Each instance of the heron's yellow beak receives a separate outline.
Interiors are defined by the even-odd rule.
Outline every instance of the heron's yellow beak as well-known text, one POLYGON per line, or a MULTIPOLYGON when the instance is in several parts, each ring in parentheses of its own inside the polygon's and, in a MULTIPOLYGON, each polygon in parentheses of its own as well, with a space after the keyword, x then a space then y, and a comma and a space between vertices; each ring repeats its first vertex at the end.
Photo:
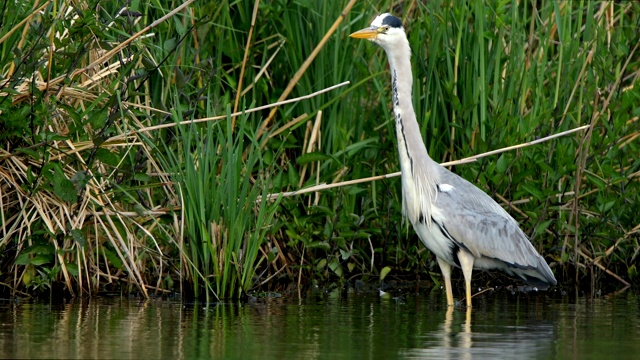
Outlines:
POLYGON ((349 35, 350 37, 360 39, 365 39, 372 40, 376 38, 378 34, 377 30, 373 28, 367 28, 360 30, 353 33, 349 35))

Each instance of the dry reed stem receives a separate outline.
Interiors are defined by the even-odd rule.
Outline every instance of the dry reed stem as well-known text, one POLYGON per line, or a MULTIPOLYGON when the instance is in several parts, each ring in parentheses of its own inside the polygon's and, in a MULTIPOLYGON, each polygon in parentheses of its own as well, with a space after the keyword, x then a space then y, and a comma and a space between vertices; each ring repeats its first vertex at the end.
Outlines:
MULTIPOLYGON (((286 41, 284 40, 280 40, 275 44, 279 44, 279 45, 271 56, 257 73, 253 81, 249 86, 242 90, 241 96, 243 96, 254 87, 261 78, 266 72, 266 71, 277 55, 283 47, 286 41)), ((266 77, 269 78, 269 76, 266 77)), ((237 111, 237 109, 234 110, 237 111)))
POLYGON ((11 289, 12 294, 21 294, 19 295, 29 298, 33 297, 31 295, 31 294, 17 290, 16 288, 11 285, 3 282, 0 282, 0 285, 7 287, 10 289, 11 289))
MULTIPOLYGON (((475 297, 489 291, 493 291, 496 289, 493 287, 488 287, 472 295, 471 298, 475 297)), ((460 300, 460 303, 464 303, 463 302, 466 298, 466 296, 460 300)))
MULTIPOLYGON (((76 296, 74 291, 71 283, 71 279, 66 266, 64 259, 60 250, 59 246, 56 241, 53 241, 54 248, 57 256, 57 258, 60 264, 67 288, 72 296, 76 296)), ((79 289, 82 289, 81 285, 79 289)), ((81 276, 78 277, 81 278, 81 276)))
POLYGON ((578 249, 578 254, 584 258, 590 263, 596 266, 623 284, 630 287, 630 283, 625 280, 605 267, 604 265, 600 264, 597 260, 595 261, 582 250, 584 249, 578 249))
MULTIPOLYGON (((275 272, 257 285, 254 287, 258 287, 264 285, 277 275, 288 266, 285 263, 281 268, 276 270, 276 272, 275 272)), ((263 255, 266 256, 266 255, 267 254, 263 255)))
MULTIPOLYGON (((308 148, 309 134, 311 131, 312 126, 311 123, 307 123, 306 126, 305 133, 303 138, 302 153, 301 155, 305 155, 307 153, 306 149, 308 148)), ((302 185, 304 182, 304 178, 306 174, 306 163, 302 168, 298 185, 298 188, 302 187, 302 185)))
MULTIPOLYGON (((95 211, 95 204, 100 204, 104 211, 116 216, 127 233, 127 237, 133 236, 124 220, 118 215, 119 211, 105 194, 107 183, 97 181, 93 176, 86 186, 85 195, 76 206, 76 210, 72 212, 71 205, 61 202, 48 192, 38 192, 31 194, 24 192, 18 184, 27 178, 28 164, 24 163, 22 158, 3 154, 5 158, 11 158, 6 162, 10 167, 8 172, 0 172, 0 177, 4 178, 5 184, 14 189, 9 195, 16 196, 22 210, 10 219, 4 219, 13 223, 12 227, 3 229, 3 244, 14 234, 20 241, 18 252, 22 247, 32 225, 35 220, 40 219, 50 232, 68 234, 67 223, 73 229, 80 229, 84 227, 84 221, 91 216, 99 218, 95 211)), ((108 215, 109 226, 99 220, 101 226, 96 227, 95 236, 100 232, 104 233, 124 263, 136 284, 140 287, 143 283, 139 270, 132 255, 136 251, 129 251, 123 239, 119 237, 117 228, 108 215), (118 239, 113 238, 114 233, 118 239)), ((65 238, 63 245, 54 242, 54 246, 67 288, 74 295, 74 291, 63 254, 58 250, 72 248, 76 245, 65 238)), ((158 253, 162 254, 158 245, 153 236, 138 223, 133 221, 134 225, 152 239, 158 253)), ((87 167, 72 142, 67 141, 67 146, 76 156, 81 165, 87 167)), ((64 176, 70 179, 75 171, 68 166, 63 166, 64 176)), ((76 260, 79 271, 83 270, 82 263, 86 258, 78 256, 76 260)), ((18 267, 14 267, 16 281, 24 277, 24 271, 18 276, 18 267)), ((62 143, 52 142, 51 149, 61 148, 62 143)), ((79 290, 83 292, 82 276, 79 277, 79 290)), ((33 163, 33 159, 27 159, 28 163, 33 163)), ((145 294, 144 287, 139 289, 145 294)), ((84 270, 88 268, 85 263, 84 270)))
MULTIPOLYGON (((316 118, 312 126, 311 123, 307 123, 307 131, 305 134, 305 139, 303 147, 303 153, 300 155, 304 155, 313 152, 317 149, 319 150, 320 146, 320 127, 322 115, 322 111, 318 111, 316 118)), ((309 164, 304 164, 300 173, 300 178, 299 182, 298 187, 302 187, 302 185, 305 181, 305 177, 309 164)), ((317 170, 317 173, 319 173, 319 166, 317 170)), ((312 165, 312 171, 313 169, 313 163, 312 165)))
MULTIPOLYGON (((576 151, 577 165, 575 180, 575 191, 579 196, 583 173, 586 168, 586 162, 594 124, 595 125, 597 109, 591 119, 591 126, 584 136, 576 151)), ((580 245, 580 219, 578 206, 579 202, 577 198, 573 202, 572 212, 571 212, 568 224, 572 223, 572 219, 575 221, 574 226, 574 231, 573 235, 574 239, 574 263, 578 263, 578 252, 580 245)), ((597 107, 599 99, 599 93, 596 93, 596 98, 594 101, 594 109, 597 107)), ((564 247, 568 244, 569 234, 566 235, 563 250, 563 254, 566 247, 564 247)), ((575 280, 578 284, 578 273, 577 271, 575 280)))
MULTIPOLYGON (((498 193, 495 193, 495 196, 501 201, 508 207, 512 209, 522 216, 528 219, 528 215, 523 211, 518 208, 515 204, 515 203, 508 200, 502 195, 498 193)), ((547 228, 547 232, 550 234, 553 234, 548 230, 547 228)))
MULTIPOLYGON (((472 162, 484 157, 497 154, 538 144, 560 137, 586 129, 590 127, 590 125, 585 125, 583 126, 552 135, 532 141, 491 151, 465 158, 460 160, 441 163, 441 165, 446 167, 456 165, 472 162)), ((276 193, 267 195, 267 199, 272 200, 282 196, 287 197, 334 188, 368 182, 400 176, 402 172, 395 172, 393 173, 346 181, 338 183, 326 184, 322 184, 303 189, 293 191, 276 193)), ((262 197, 258 197, 257 201, 261 201, 262 197)))
MULTIPOLYGON (((281 127, 269 134, 269 139, 276 136, 295 125, 304 120, 308 117, 308 114, 304 113, 281 127)), ((266 139, 261 143, 261 148, 265 148, 264 147, 266 144, 266 139)))
POLYGON ((27 16, 10 30, 1 38, 0 39, 0 44, 1 44, 8 38, 18 29, 23 25, 29 21, 31 20, 31 18, 37 14, 47 6, 51 1, 52 0, 47 0, 45 3, 38 8, 34 10, 31 14, 27 16))
MULTIPOLYGON (((315 146, 314 146, 317 151, 322 151, 321 144, 321 133, 322 111, 320 110, 317 115, 313 128, 312 136, 312 140, 314 140, 315 146)), ((320 183, 320 166, 321 162, 317 161, 315 164, 316 176, 316 185, 320 183)), ((314 206, 318 205, 320 198, 320 192, 315 192, 314 206)))
MULTIPOLYGON (((240 74, 236 91, 236 96, 233 111, 235 113, 237 112, 240 99, 242 95, 242 88, 244 76, 245 71, 252 39, 259 6, 260 0, 255 0, 253 10, 251 22, 246 44, 242 62, 240 74)), ((233 132, 235 128, 236 116, 232 116, 232 122, 231 131, 233 132)))
MULTIPOLYGON (((145 127, 127 132, 123 134, 114 136, 108 139, 107 142, 119 140, 123 138, 134 134, 172 127, 218 120, 226 119, 228 115, 219 115, 216 116, 205 118, 190 120, 153 126, 145 127)), ((281 101, 234 113, 231 113, 230 116, 237 116, 243 114, 247 114, 275 107, 291 103, 297 102, 301 100, 312 98, 321 94, 349 84, 349 81, 343 82, 315 92, 310 94, 287 100, 281 101)))
MULTIPOLYGON (((278 102, 284 101, 288 96, 323 47, 331 36, 335 32, 342 21, 354 5, 357 0, 350 0, 349 2, 318 44, 309 56, 294 75, 281 95, 278 100, 278 102)), ((278 107, 274 107, 270 112, 267 118, 263 121, 256 134, 256 138, 259 139, 266 130, 269 124, 274 117, 278 107)))

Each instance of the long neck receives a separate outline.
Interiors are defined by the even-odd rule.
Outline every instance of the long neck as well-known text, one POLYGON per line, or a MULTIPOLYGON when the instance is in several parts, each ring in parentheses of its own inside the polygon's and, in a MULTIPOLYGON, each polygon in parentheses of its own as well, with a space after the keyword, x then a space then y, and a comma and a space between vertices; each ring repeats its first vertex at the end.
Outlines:
POLYGON ((403 39, 404 41, 397 43, 393 51, 387 51, 387 55, 390 62, 393 98, 393 104, 401 163, 403 170, 411 170, 405 166, 413 166, 414 159, 419 158, 425 158, 430 159, 424 143, 416 117, 412 102, 412 84, 413 80, 410 61, 411 51, 407 40, 403 39))
POLYGON ((393 105, 396 122, 396 130, 398 141, 398 149, 402 175, 403 205, 403 213, 414 225, 421 221, 426 220, 427 224, 431 225, 431 206, 435 201, 435 189, 438 179, 438 170, 437 165, 429 156, 424 143, 416 117, 412 102, 412 75, 410 59, 411 51, 408 42, 405 37, 401 42, 394 44, 394 48, 387 52, 391 69, 393 98, 393 105))

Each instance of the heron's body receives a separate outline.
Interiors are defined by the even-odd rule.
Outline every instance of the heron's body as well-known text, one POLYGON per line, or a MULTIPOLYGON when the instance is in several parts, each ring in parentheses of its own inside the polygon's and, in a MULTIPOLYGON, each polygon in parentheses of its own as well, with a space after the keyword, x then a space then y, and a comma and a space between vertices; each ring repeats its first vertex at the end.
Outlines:
POLYGON ((556 284, 555 277, 544 260, 537 252, 517 223, 507 212, 484 192, 464 179, 446 169, 430 158, 422 138, 412 103, 412 77, 410 59, 411 50, 400 20, 389 14, 382 14, 372 22, 371 27, 354 33, 351 37, 368 39, 385 48, 390 64, 392 83, 392 96, 402 177, 403 213, 410 222, 424 245, 436 256, 445 280, 448 305, 453 305, 450 275, 452 266, 459 267, 463 270, 466 286, 467 306, 471 306, 470 282, 472 269, 499 269, 542 288, 556 284))

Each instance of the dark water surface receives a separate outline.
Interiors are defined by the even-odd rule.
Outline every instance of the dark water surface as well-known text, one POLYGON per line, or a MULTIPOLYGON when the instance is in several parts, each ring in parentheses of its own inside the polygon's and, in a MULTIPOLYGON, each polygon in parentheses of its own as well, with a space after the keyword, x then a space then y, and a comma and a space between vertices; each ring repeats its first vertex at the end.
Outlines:
POLYGON ((629 293, 594 299, 555 299, 551 295, 505 294, 476 299, 470 314, 464 309, 446 310, 442 296, 405 294, 402 298, 381 297, 374 293, 343 293, 314 294, 303 300, 275 300, 253 304, 204 305, 165 301, 141 301, 122 298, 102 298, 95 300, 78 300, 59 305, 0 300, 0 358, 76 358, 205 359, 214 358, 237 359, 255 358, 308 359, 383 359, 406 358, 466 359, 490 358, 501 359, 607 359, 640 358, 640 302, 637 294, 629 293))

